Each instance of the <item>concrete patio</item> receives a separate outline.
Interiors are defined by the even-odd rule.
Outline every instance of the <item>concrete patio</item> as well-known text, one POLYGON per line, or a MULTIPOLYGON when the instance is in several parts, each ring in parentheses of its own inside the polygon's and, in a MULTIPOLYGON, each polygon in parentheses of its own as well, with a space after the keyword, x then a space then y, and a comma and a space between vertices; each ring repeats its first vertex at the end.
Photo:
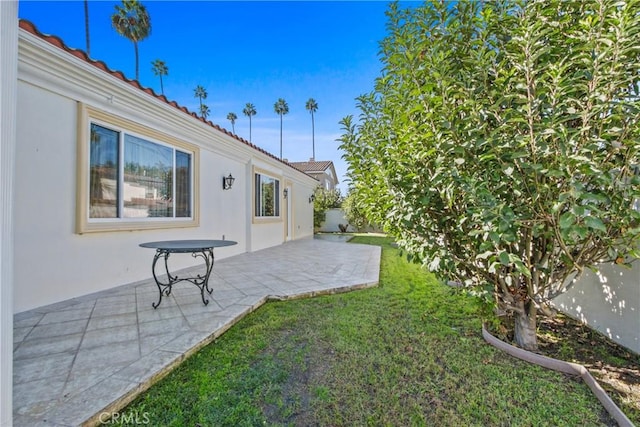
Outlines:
POLYGON ((374 246, 339 243, 314 239, 304 239, 276 247, 216 261, 210 281, 213 290, 208 306, 202 303, 199 290, 189 283, 178 283, 169 297, 164 297, 159 308, 154 310, 151 305, 158 300, 158 291, 153 279, 62 302, 15 315, 14 324, 14 426, 61 426, 94 425, 121 408, 187 357, 222 334, 243 317, 271 299, 287 299, 342 292, 377 285, 379 277, 380 247, 374 246))

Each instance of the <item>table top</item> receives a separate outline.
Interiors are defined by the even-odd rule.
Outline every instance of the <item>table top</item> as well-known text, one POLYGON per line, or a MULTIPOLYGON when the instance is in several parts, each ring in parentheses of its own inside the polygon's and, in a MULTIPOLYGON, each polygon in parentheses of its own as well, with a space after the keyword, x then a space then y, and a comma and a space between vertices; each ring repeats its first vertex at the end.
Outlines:
POLYGON ((140 244, 141 247, 165 250, 172 252, 192 252, 219 247, 231 246, 237 244, 237 241, 225 240, 170 240, 168 241, 162 241, 148 242, 140 244))

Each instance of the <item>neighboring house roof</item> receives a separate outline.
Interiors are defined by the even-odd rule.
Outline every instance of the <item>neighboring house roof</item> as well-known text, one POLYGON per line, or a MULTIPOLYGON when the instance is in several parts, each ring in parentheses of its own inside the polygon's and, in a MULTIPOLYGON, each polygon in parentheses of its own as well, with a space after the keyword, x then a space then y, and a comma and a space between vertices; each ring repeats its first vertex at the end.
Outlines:
POLYGON ((186 107, 180 106, 177 102, 168 100, 165 95, 158 95, 153 89, 142 86, 138 81, 126 78, 123 72, 110 69, 105 62, 98 60, 91 59, 84 51, 67 46, 62 39, 54 35, 50 35, 40 32, 34 24, 29 21, 24 19, 19 19, 19 28, 20 28, 55 46, 79 59, 88 63, 110 75, 120 80, 129 84, 139 90, 174 107, 178 110, 208 125, 217 130, 230 136, 240 142, 284 164, 304 173, 304 171, 294 167, 289 163, 244 139, 213 123, 199 116, 194 112, 189 111, 186 107))
POLYGON ((337 176, 334 165, 332 161, 316 161, 312 159, 305 162, 290 162, 289 164, 295 168, 309 175, 316 176, 320 174, 327 173, 335 181, 334 185, 340 184, 339 183, 337 176))
POLYGON ((300 171, 312 176, 318 179, 317 177, 327 173, 331 180, 335 181, 333 184, 334 186, 339 184, 338 178, 338 174, 336 174, 336 169, 333 164, 332 160, 326 160, 316 161, 312 158, 307 162, 289 162, 289 164, 300 171))
POLYGON ((333 161, 310 161, 306 162, 290 162, 290 165, 299 170, 305 172, 323 172, 333 165, 333 161))

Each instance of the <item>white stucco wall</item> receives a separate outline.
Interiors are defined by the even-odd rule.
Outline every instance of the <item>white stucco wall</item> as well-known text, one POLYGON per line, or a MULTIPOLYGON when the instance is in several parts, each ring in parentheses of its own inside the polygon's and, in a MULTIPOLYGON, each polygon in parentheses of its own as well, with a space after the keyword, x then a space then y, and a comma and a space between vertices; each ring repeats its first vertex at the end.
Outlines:
POLYGON ((313 221, 313 204, 309 202, 309 197, 313 192, 314 186, 310 187, 299 183, 294 183, 292 204, 293 208, 293 239, 308 238, 312 237, 314 232, 313 221))
MULTIPOLYGON (((15 237, 16 283, 15 298, 16 310, 20 311, 150 277, 151 250, 138 247, 139 243, 152 240, 222 238, 239 241, 237 246, 217 250, 216 256, 221 258, 246 251, 246 230, 243 217, 233 213, 244 209, 247 199, 243 186, 237 185, 230 191, 222 191, 221 178, 224 173, 231 173, 238 177, 236 183, 244 179, 244 165, 205 150, 200 151, 201 214, 200 227, 159 230, 75 234, 77 106, 75 101, 41 89, 21 81, 18 88, 18 127, 17 138, 20 143, 16 154, 15 237)), ((194 258, 174 256, 176 269, 194 265, 194 258)))
MULTIPOLYGON (((252 197, 252 165, 256 163, 278 171, 277 175, 310 193, 317 184, 315 180, 145 93, 46 43, 31 34, 21 31, 18 80, 17 141, 15 184, 14 309, 18 312, 129 283, 150 278, 153 250, 140 248, 139 244, 147 241, 181 239, 224 239, 237 241, 238 245, 215 250, 216 259, 280 244, 284 241, 283 221, 267 224, 251 225, 252 197), (78 110, 78 101, 112 115, 126 118, 136 123, 199 147, 199 226, 155 230, 76 233, 78 110), (231 173, 236 179, 231 190, 222 190, 222 177, 231 173)), ((312 220, 312 211, 295 212, 295 227, 304 230, 312 220)), ((171 257, 173 269, 183 268, 199 263, 188 255, 171 257)), ((302 231, 294 238, 305 237, 302 231)))
POLYGON ((577 284, 566 293, 556 298, 553 303, 564 312, 597 330, 614 341, 640 354, 640 266, 637 262, 632 269, 611 265, 603 265, 599 273, 594 273, 588 269, 580 279, 577 284))
POLYGON ((259 250, 277 245, 286 241, 286 225, 287 215, 286 211, 289 201, 284 198, 283 191, 288 181, 291 185, 288 197, 291 201, 290 206, 289 219, 292 223, 291 234, 293 240, 313 236, 313 205, 308 203, 308 199, 318 181, 313 180, 310 187, 307 181, 294 180, 295 176, 288 168, 277 165, 270 165, 262 161, 254 161, 252 164, 251 173, 262 173, 281 180, 280 195, 280 217, 274 220, 270 219, 264 220, 252 216, 249 220, 251 224, 251 242, 250 251, 259 250))

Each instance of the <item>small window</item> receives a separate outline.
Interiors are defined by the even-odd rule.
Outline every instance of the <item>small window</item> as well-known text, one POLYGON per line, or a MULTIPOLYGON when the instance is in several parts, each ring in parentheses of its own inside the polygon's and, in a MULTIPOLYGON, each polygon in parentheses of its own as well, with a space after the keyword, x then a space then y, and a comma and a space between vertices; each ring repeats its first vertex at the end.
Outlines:
POLYGON ((280 217, 280 206, 279 197, 280 181, 277 179, 264 174, 256 173, 255 176, 255 217, 280 217))

